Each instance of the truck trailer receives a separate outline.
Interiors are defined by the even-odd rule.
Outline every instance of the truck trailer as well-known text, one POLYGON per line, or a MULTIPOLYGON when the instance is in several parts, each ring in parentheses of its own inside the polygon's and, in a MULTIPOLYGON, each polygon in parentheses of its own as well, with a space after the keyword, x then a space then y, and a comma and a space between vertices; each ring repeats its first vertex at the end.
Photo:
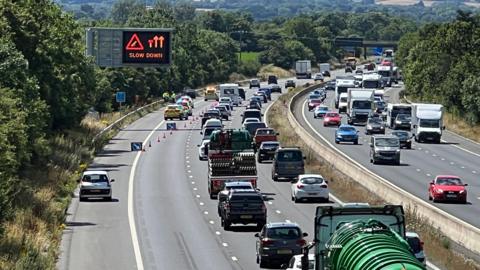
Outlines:
POLYGON ((315 270, 426 270, 425 266, 416 258, 406 239, 404 210, 401 205, 369 206, 359 206, 352 207, 346 206, 341 207, 327 206, 317 206, 314 226, 315 232, 313 244, 304 248, 304 255, 302 259, 302 269, 308 269, 308 249, 314 248, 315 262, 315 270))
POLYGON ((240 129, 227 129, 223 130, 214 130, 210 136, 210 141, 208 147, 208 190, 209 194, 212 199, 224 188, 226 182, 250 182, 255 189, 257 185, 257 172, 254 148, 252 137, 247 130, 240 129))
POLYGON ((312 70, 311 65, 311 61, 309 60, 297 60, 295 64, 296 78, 299 79, 303 78, 306 79, 311 79, 312 70))

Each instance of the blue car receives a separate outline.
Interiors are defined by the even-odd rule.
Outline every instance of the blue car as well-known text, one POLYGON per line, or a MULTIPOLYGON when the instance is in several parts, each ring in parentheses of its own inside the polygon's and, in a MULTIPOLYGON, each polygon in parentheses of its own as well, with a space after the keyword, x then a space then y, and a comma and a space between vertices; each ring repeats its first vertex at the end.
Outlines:
POLYGON ((271 99, 271 89, 269 88, 261 88, 256 92, 261 92, 265 93, 265 94, 270 101, 271 99))
POLYGON ((358 143, 358 132, 354 126, 342 124, 336 131, 335 134, 335 143, 337 144, 341 142, 353 142, 353 144, 357 145, 358 143))

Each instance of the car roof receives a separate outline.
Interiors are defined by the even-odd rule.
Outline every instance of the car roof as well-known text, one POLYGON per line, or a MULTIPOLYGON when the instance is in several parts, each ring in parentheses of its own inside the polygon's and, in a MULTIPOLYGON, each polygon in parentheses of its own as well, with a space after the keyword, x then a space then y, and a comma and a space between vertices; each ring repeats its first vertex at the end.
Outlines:
POLYGON ((343 124, 338 127, 341 128, 349 127, 356 128, 354 126, 346 124, 343 124))
POLYGON ((322 178, 323 180, 323 176, 319 174, 301 174, 303 175, 299 175, 299 179, 302 178, 312 178, 310 177, 318 178, 322 178))
POLYGON ((394 138, 396 139, 399 138, 394 135, 375 135, 371 137, 374 138, 394 138))
POLYGON ((92 171, 87 171, 83 172, 83 175, 94 175, 101 174, 106 175, 108 174, 107 171, 95 170, 90 170, 92 171))
POLYGON ((256 109, 248 109, 243 112, 251 112, 253 111, 258 112, 262 112, 260 110, 256 109))
POLYGON ((280 142, 276 141, 265 141, 261 142, 261 146, 263 144, 276 144, 280 145, 280 142))
POLYGON ((298 147, 286 147, 279 149, 279 151, 300 151, 302 150, 298 147))
POLYGON ((237 182, 229 182, 225 183, 225 186, 249 186, 253 188, 252 184, 249 182, 243 182, 239 181, 237 182))
POLYGON ((458 176, 452 175, 438 175, 434 178, 455 178, 462 179, 458 176))
POLYGON ((274 228, 291 227, 296 227, 300 229, 300 227, 297 223, 289 222, 269 222, 271 223, 267 223, 266 226, 268 228, 274 228))
POLYGON ((217 119, 208 119, 205 123, 204 125, 208 123, 208 124, 217 123, 222 124, 221 120, 217 119))
POLYGON ((420 238, 418 234, 415 232, 408 232, 407 230, 406 235, 406 237, 413 238, 420 238))

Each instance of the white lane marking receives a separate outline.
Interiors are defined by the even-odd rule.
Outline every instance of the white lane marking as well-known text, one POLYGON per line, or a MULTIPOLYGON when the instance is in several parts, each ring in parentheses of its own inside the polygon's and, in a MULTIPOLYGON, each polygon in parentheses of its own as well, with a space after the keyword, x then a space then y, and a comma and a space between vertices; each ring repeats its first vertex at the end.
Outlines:
POLYGON ((192 171, 191 170, 187 170, 187 173, 191 173, 192 171))
POLYGON ((199 205, 203 206, 205 204, 202 202, 200 202, 199 205))
POLYGON ((188 160, 186 160, 186 163, 190 163, 190 161, 188 160))
POLYGON ((237 257, 233 256, 230 258, 234 261, 238 261, 237 257))
POLYGON ((422 170, 417 168, 416 171, 419 172, 422 170))
POLYGON ((187 156, 186 155, 186 159, 189 159, 191 157, 187 156))
POLYGON ((188 165, 185 167, 189 168, 192 166, 188 165))
POLYGON ((432 157, 436 157, 437 155, 436 154, 432 154, 432 157))
POLYGON ((281 211, 279 210, 274 211, 278 214, 281 214, 281 211))
POLYGON ((199 189, 195 187, 194 186, 193 190, 196 191, 199 189))
MULTIPOLYGON (((480 157, 480 154, 478 154, 469 150, 466 149, 457 145, 453 145, 452 143, 452 146, 464 151, 478 157, 480 157)), ((442 142, 447 143, 447 141, 442 140, 442 142)))
POLYGON ((292 223, 290 220, 286 219, 285 222, 288 223, 292 223))
POLYGON ((195 181, 192 181, 191 184, 194 185, 195 183, 195 181))
POLYGON ((221 244, 225 247, 228 247, 228 244, 224 242, 221 244))
POLYGON ((208 211, 206 211, 202 212, 206 215, 208 215, 208 211))
MULTIPOLYGON (((135 220, 134 207, 134 201, 133 194, 134 190, 135 174, 138 163, 142 152, 138 152, 134 159, 130 173, 129 178, 128 188, 127 207, 127 212, 130 230, 131 237, 133 246, 137 269, 139 270, 143 270, 144 268, 142 256, 139 244, 138 236, 136 228, 135 220)), ((145 146, 152 136, 156 131, 158 129, 163 125, 165 121, 161 121, 147 136, 142 144, 145 146)))
POLYGON ((193 178, 192 174, 191 176, 190 174, 189 178, 193 178))
POLYGON ((474 174, 478 173, 476 171, 472 171, 473 175, 474 174))
POLYGON ((202 197, 201 196, 197 194, 196 197, 198 198, 202 197))
POLYGON ((216 235, 220 235, 222 234, 218 231, 216 231, 215 233, 216 235))
POLYGON ((214 224, 215 222, 212 220, 209 221, 210 224, 214 224))
POLYGON ((431 174, 429 173, 427 173, 426 176, 431 177, 431 174))
POLYGON ((452 165, 456 164, 454 162, 450 162, 451 166, 452 165))
POLYGON ((444 159, 446 158, 441 158, 442 161, 446 160, 444 159))
POLYGON ((274 204, 270 201, 268 201, 268 204, 270 205, 274 204))

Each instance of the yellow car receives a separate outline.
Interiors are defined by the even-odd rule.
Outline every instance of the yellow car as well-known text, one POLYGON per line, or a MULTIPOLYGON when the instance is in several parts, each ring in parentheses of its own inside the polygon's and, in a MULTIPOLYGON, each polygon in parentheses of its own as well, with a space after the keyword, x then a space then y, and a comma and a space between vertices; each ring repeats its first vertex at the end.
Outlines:
POLYGON ((219 99, 218 94, 217 96, 217 92, 215 88, 216 87, 207 87, 207 89, 205 91, 205 95, 204 99, 205 101, 210 100, 214 100, 218 101, 219 99))
POLYGON ((168 105, 164 112, 164 119, 166 120, 170 119, 173 120, 174 118, 178 118, 179 120, 188 119, 188 112, 186 111, 182 105, 175 104, 177 105, 168 105))

